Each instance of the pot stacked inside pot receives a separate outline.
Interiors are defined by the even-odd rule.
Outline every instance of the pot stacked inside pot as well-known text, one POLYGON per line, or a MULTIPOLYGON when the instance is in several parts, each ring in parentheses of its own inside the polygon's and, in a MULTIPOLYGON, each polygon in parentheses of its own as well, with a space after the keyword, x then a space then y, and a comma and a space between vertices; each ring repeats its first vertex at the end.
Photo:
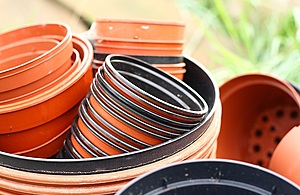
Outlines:
POLYGON ((65 143, 63 157, 76 158, 86 158, 116 155, 136 151, 158 145, 176 138, 188 132, 199 124, 205 116, 208 110, 208 106, 204 99, 194 90, 183 82, 148 63, 132 57, 120 55, 108 55, 101 67, 98 71, 90 87, 90 92, 83 100, 79 108, 79 113, 72 125, 72 133, 65 143))
POLYGON ((76 115, 78 106, 82 99, 87 94, 92 79, 91 64, 93 56, 90 54, 93 50, 89 42, 73 34, 67 25, 55 23, 48 24, 33 25, 20 28, 0 34, 0 83, 0 123, 0 150, 5 152, 27 156, 40 157, 50 157, 56 154, 61 147, 69 129, 71 122, 76 115))
POLYGON ((182 54, 184 39, 184 32, 185 26, 183 23, 169 22, 141 21, 135 21, 107 19, 98 19, 92 26, 87 35, 94 45, 94 54, 95 58, 93 62, 93 69, 95 74, 98 68, 102 65, 105 58, 108 54, 118 54, 129 55, 147 62, 169 73, 182 80, 185 72, 186 72, 185 65, 182 54))

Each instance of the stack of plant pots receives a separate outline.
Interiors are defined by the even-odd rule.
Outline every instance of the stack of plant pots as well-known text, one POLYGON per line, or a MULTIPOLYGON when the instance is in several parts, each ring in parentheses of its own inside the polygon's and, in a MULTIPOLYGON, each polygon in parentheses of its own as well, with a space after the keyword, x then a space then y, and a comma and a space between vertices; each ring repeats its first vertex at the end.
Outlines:
POLYGON ((92 46, 88 41, 72 34, 68 26, 67 25, 55 23, 33 25, 20 28, 0 34, 0 80, 1 84, 0 89, 0 151, 26 156, 47 158, 55 155, 62 146, 68 132, 71 122, 77 113, 77 109, 83 97, 87 94, 92 78, 91 64, 93 59, 92 52, 92 46))
MULTIPOLYGON (((97 125, 107 125, 103 123, 96 123, 100 115, 104 118, 104 106, 98 114, 101 103, 112 110, 121 104, 110 102, 104 102, 104 97, 120 101, 127 96, 123 93, 121 97, 116 96, 110 91, 101 94, 99 90, 107 90, 98 86, 106 81, 111 85, 116 83, 107 71, 113 67, 117 72, 114 79, 121 79, 120 75, 124 76, 130 72, 121 69, 125 63, 130 59, 133 64, 143 63, 143 69, 149 69, 156 72, 159 77, 163 75, 168 78, 167 74, 154 67, 132 58, 117 55, 109 58, 113 66, 100 69, 94 80, 89 94, 85 97, 80 105, 79 116, 75 118, 70 136, 65 143, 71 145, 63 147, 59 156, 64 157, 90 157, 78 159, 52 159, 34 158, 0 152, 0 179, 1 193, 22 194, 30 193, 35 194, 112 194, 116 192, 132 179, 144 173, 171 163, 183 161, 183 160, 215 157, 217 138, 220 130, 221 106, 218 94, 218 88, 208 71, 201 65, 194 61, 184 58, 187 71, 183 82, 170 75, 171 80, 187 90, 194 91, 189 99, 195 98, 201 106, 194 110, 183 109, 177 113, 184 116, 188 113, 188 119, 196 119, 200 122, 185 123, 183 119, 180 123, 193 125, 188 128, 178 127, 173 125, 174 129, 165 129, 174 134, 166 140, 161 140, 162 132, 155 133, 161 136, 153 137, 154 132, 158 127, 146 130, 153 133, 145 136, 151 137, 156 142, 149 142, 148 139, 125 143, 120 134, 118 138, 120 143, 114 142, 107 151, 108 143, 113 143, 112 137, 107 137, 103 129, 112 134, 112 131, 127 133, 129 128, 113 129, 108 128, 118 124, 115 119, 112 124, 101 130, 102 138, 106 137, 107 142, 99 142, 100 137, 95 137, 95 131, 90 131, 90 138, 84 130, 88 125, 96 129, 97 125), (148 145, 138 148, 142 141, 148 145), (128 151, 119 152, 120 146, 128 151), (89 143, 93 144, 101 147, 93 148, 89 143), (181 128, 183 132, 175 134, 181 128), (117 143, 119 146, 111 150, 117 143), (107 153, 101 154, 100 149, 107 153), (195 96, 194 92, 202 96, 195 96), (84 145, 79 142, 84 140, 84 145), (103 76, 102 82, 99 76, 103 76), (92 156, 97 153, 97 157, 92 156), (95 112, 92 110, 94 105, 95 112), (90 139, 91 135, 95 138, 90 139)), ((131 119, 124 113, 134 114, 147 128, 146 123, 158 126, 158 121, 143 119, 142 114, 149 119, 152 117, 143 111, 135 114, 132 107, 127 110, 126 102, 122 102, 125 106, 122 111, 119 106, 118 121, 122 117, 128 121, 131 119)), ((160 116, 163 112, 156 113, 155 109, 171 107, 166 102, 158 101, 160 105, 155 107, 150 111, 160 116)), ((151 97, 138 95, 151 102, 151 97)), ((171 104, 180 97, 173 97, 171 104)), ((126 84, 124 80, 118 80, 120 84, 126 84)), ((121 90, 117 91, 116 86, 112 87, 121 95, 121 90)), ((136 89, 130 87, 132 92, 137 93, 136 89)), ((165 111, 165 118, 171 117, 165 111)), ((162 91, 168 95, 172 92, 162 91)), ((134 78, 131 82, 136 84, 134 78)), ((133 106, 139 106, 136 102, 133 106)))
POLYGON ((166 22, 130 20, 104 19, 100 19, 95 21, 88 33, 89 39, 93 42, 95 53, 95 59, 93 65, 93 69, 95 73, 102 64, 105 58, 109 54, 118 54, 129 55, 143 60, 169 73, 182 80, 185 72, 186 72, 182 54, 184 41, 184 34, 185 24, 178 22, 166 22))
MULTIPOLYGON (((101 68, 99 68, 91 87, 91 91, 83 101, 79 110, 79 116, 74 122, 72 128, 72 134, 67 142, 71 143, 64 148, 73 158, 92 157, 108 156, 135 151, 153 146, 169 141, 186 133, 199 124, 208 112, 208 106, 204 99, 194 90, 186 84, 179 80, 143 61, 128 56, 118 55, 108 55, 101 68)), ((203 129, 199 129, 198 135, 203 134, 203 129)))

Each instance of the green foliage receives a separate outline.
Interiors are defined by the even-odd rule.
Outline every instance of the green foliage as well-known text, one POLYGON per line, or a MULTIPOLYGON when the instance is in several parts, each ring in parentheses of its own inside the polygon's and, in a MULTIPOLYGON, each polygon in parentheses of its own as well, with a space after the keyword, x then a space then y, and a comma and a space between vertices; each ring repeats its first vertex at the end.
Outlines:
MULTIPOLYGON (((259 72, 271 74, 298 84, 300 84, 300 14, 300 10, 296 9, 283 12, 273 11, 261 5, 259 1, 250 0, 240 1, 240 5, 238 10, 238 14, 232 14, 229 1, 221 0, 191 0, 187 1, 183 0, 178 0, 181 6, 190 11, 196 16, 195 22, 200 30, 213 46, 216 50, 210 54, 212 60, 218 67, 211 70, 215 76, 219 83, 221 83, 234 76, 241 74, 253 72, 259 72), (230 47, 217 37, 221 37, 229 42, 230 47)), ((193 40, 191 41, 197 43, 197 41, 193 40)))

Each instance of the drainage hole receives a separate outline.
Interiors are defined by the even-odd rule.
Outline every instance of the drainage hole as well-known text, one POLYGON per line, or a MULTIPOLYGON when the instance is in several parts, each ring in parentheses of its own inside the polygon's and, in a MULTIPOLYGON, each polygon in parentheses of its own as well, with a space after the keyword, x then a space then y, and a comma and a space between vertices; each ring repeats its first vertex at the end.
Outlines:
POLYGON ((257 163, 257 165, 262 166, 263 165, 263 161, 262 160, 258 160, 257 163))
POLYGON ((265 114, 262 118, 263 123, 264 122, 267 122, 268 120, 268 118, 265 114))
POLYGON ((255 152, 259 152, 261 148, 260 145, 257 144, 253 146, 254 153, 255 152))
POLYGON ((262 130, 261 129, 257 129, 255 133, 256 137, 261 137, 262 135, 262 130))
POLYGON ((298 112, 296 111, 292 111, 290 115, 292 117, 290 118, 296 119, 298 116, 298 112))
POLYGON ((279 143, 281 140, 281 138, 279 137, 275 137, 275 140, 274 140, 276 144, 280 144, 279 143))
POLYGON ((267 157, 271 158, 272 156, 272 152, 267 152, 267 157))
POLYGON ((282 117, 284 113, 283 110, 279 110, 276 112, 276 116, 279 118, 281 118, 282 117))
POLYGON ((271 132, 274 132, 276 130, 275 126, 271 126, 270 129, 271 132))

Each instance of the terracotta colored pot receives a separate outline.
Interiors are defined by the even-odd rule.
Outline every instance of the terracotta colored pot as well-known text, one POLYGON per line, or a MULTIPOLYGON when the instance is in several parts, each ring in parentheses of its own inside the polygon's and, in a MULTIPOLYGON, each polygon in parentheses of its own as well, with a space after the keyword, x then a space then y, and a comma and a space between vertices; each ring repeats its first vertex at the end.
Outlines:
POLYGON ((123 92, 123 95, 145 108, 165 117, 187 123, 199 122, 207 111, 207 105, 201 96, 184 83, 156 68, 151 65, 133 58, 129 57, 114 55, 106 57, 103 67, 104 77, 121 93, 126 87, 128 94, 123 92), (134 72, 139 72, 139 75, 138 75, 134 72), (159 87, 157 83, 161 85, 159 87), (149 86, 149 88, 145 87, 145 86, 149 86))
POLYGON ((300 177, 299 179, 300 168, 299 163, 300 165, 300 146, 299 142, 300 132, 300 126, 299 126, 292 128, 283 138, 278 145, 275 150, 270 161, 269 168, 269 169, 274 171, 284 176, 294 182, 300 186, 300 177))
POLYGON ((0 133, 12 133, 32 128, 48 122, 61 115, 78 103, 87 93, 92 79, 91 65, 93 57, 92 54, 92 47, 88 41, 77 36, 73 36, 73 44, 75 49, 79 52, 81 60, 80 66, 63 81, 48 90, 33 97, 20 101, 4 105, 0 105, 0 112, 1 116, 0 121, 0 133), (32 113, 40 113, 37 115, 32 116, 32 113))
POLYGON ((95 23, 95 30, 97 38, 119 38, 123 39, 146 40, 161 40, 178 41, 182 41, 184 37, 184 32, 185 26, 183 23, 175 22, 164 22, 140 20, 141 21, 135 20, 128 20, 106 19, 98 19, 95 23))
POLYGON ((262 166, 267 167, 270 159, 275 148, 285 134, 294 126, 300 124, 300 98, 297 93, 287 82, 271 76, 260 74, 250 74, 234 78, 220 87, 223 110, 221 131, 218 142, 217 158, 226 158, 254 163, 262 166))
POLYGON ((0 78, 1 82, 5 82, 8 84, 1 87, 0 91, 6 91, 32 82, 43 77, 43 76, 48 74, 50 70, 51 71, 55 70, 67 61, 70 57, 72 53, 72 44, 71 40, 72 38, 71 33, 68 27, 62 24, 45 24, 41 25, 37 25, 29 26, 21 28, 4 33, 0 34, 0 44, 7 48, 12 46, 13 47, 16 42, 23 41, 29 38, 49 35, 51 36, 55 36, 60 38, 60 43, 55 46, 48 51, 37 57, 31 60, 19 65, 12 68, 7 69, 0 72, 0 78), (16 79, 16 74, 17 76, 18 79, 16 79))

